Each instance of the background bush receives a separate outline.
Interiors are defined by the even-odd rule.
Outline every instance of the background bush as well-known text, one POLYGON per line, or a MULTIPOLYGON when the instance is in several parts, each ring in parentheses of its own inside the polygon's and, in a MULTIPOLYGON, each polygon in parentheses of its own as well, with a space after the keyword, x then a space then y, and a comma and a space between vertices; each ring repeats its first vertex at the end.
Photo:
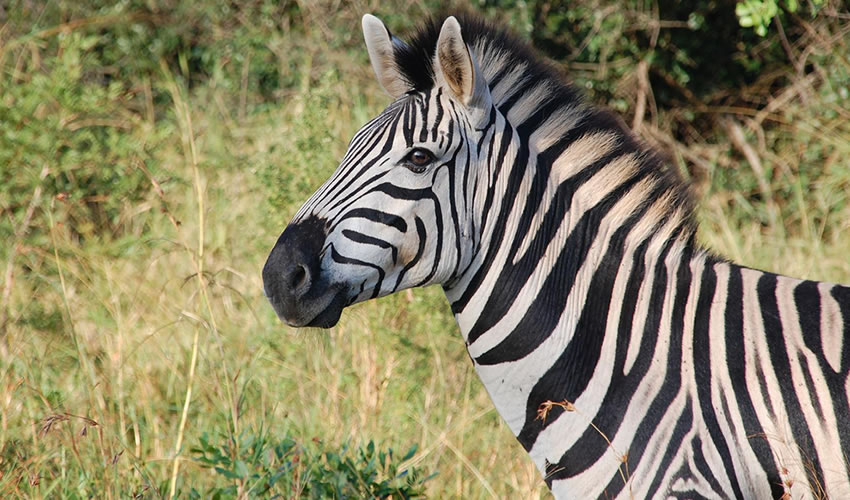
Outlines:
MULTIPOLYGON (((359 2, 120 0, 13 1, 0 4, 0 240, 0 414, 0 496, 53 497, 267 496, 330 496, 533 497, 546 494, 540 477, 499 418, 473 372, 440 290, 425 289, 357 305, 329 332, 290 330, 280 324, 262 296, 259 272, 269 249, 298 206, 334 169, 354 131, 388 103, 372 76, 358 26, 362 12, 378 13, 394 32, 403 34, 442 3, 429 1, 359 2)), ((554 61, 595 102, 616 109, 635 131, 670 157, 700 194, 701 239, 714 249, 747 265, 813 278, 850 283, 850 206, 850 23, 842 2, 731 1, 657 2, 481 0, 473 7, 487 18, 508 25, 554 61)))

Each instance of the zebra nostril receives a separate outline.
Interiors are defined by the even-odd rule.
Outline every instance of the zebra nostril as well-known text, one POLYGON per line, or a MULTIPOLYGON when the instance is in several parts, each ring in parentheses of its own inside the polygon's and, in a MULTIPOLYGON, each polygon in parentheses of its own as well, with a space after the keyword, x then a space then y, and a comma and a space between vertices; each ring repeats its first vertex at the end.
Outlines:
POLYGON ((305 289, 309 287, 310 279, 309 271, 304 264, 298 264, 293 272, 290 283, 291 288, 297 293, 301 293, 305 291, 305 289))

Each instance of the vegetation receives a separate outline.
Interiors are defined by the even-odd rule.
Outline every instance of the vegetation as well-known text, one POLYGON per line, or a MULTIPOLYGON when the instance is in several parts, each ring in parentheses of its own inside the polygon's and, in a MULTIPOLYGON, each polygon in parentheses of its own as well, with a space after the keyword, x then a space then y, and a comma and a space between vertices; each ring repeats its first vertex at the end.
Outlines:
MULTIPOLYGON (((395 32, 404 32, 437 6, 433 1, 358 2, 341 7, 333 1, 253 0, 238 2, 155 0, 13 0, 0 5, 0 445, 0 496, 40 498, 277 497, 539 497, 547 494, 539 476, 496 413, 474 373, 440 289, 418 290, 355 306, 331 331, 293 330, 281 325, 262 295, 260 270, 273 242, 299 205, 334 169, 354 131, 388 102, 373 79, 359 32, 359 15, 375 10, 395 32)), ((585 0, 581 2, 482 0, 475 9, 515 30, 562 65, 595 102, 617 109, 637 132, 670 156, 701 197, 702 240, 716 250, 747 265, 811 278, 850 283, 850 49, 850 16, 838 1, 697 2, 686 10, 676 2, 585 0)))
MULTIPOLYGON (((238 444, 225 436, 223 445, 214 444, 205 432, 200 438, 200 446, 191 450, 200 464, 229 479, 232 484, 201 493, 193 487, 189 496, 195 498, 212 498, 280 495, 319 499, 328 498, 412 498, 421 496, 421 483, 425 479, 419 478, 415 469, 399 471, 395 463, 392 450, 376 452, 373 442, 358 450, 354 458, 347 456, 347 446, 339 452, 327 451, 318 454, 288 438, 278 442, 271 441, 267 434, 240 436, 238 444)), ((414 445, 400 460, 404 462, 410 460, 418 449, 414 445)), ((317 438, 314 443, 322 445, 317 438)))

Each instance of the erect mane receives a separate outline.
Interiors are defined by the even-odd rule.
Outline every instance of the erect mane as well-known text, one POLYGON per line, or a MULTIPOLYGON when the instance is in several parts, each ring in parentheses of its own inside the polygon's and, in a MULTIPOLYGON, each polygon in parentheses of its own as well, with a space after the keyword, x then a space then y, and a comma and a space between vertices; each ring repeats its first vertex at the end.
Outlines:
MULTIPOLYGON (((546 80, 552 84, 553 98, 561 97, 571 100, 579 100, 580 96, 566 81, 562 73, 541 58, 523 41, 510 32, 477 16, 465 13, 455 15, 459 22, 464 40, 471 47, 479 67, 492 90, 506 71, 522 67, 524 80, 531 81, 546 80)), ((423 91, 434 87, 435 81, 433 58, 441 27, 446 16, 430 17, 404 44, 394 44, 395 63, 413 91, 423 91)), ((496 99, 494 104, 499 105, 500 101, 496 99)))
MULTIPOLYGON (((463 38, 471 50, 479 69, 488 83, 494 103, 506 117, 520 117, 523 123, 512 123, 521 136, 546 122, 550 142, 560 142, 581 129, 585 133, 604 130, 617 135, 621 150, 639 153, 639 176, 646 178, 670 201, 669 214, 678 212, 684 219, 680 236, 693 242, 696 226, 694 214, 695 203, 689 186, 667 159, 636 137, 619 116, 604 108, 585 102, 582 93, 570 83, 564 73, 538 55, 524 42, 507 30, 474 15, 463 13, 454 15, 459 21, 463 38), (576 114, 582 114, 581 125, 564 123, 562 127, 550 125, 555 117, 576 114)), ((394 43, 395 64, 413 92, 426 91, 435 86, 434 55, 441 27, 446 16, 429 18, 413 36, 402 43, 394 43)))

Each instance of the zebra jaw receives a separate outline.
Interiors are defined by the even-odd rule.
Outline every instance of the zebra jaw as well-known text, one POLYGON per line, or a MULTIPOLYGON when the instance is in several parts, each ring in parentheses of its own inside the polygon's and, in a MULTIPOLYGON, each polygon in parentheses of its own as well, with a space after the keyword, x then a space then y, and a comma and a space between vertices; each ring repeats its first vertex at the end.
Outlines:
POLYGON ((304 220, 288 226, 281 235, 270 254, 262 272, 265 294, 280 319, 290 326, 297 327, 309 326, 329 329, 339 321, 342 311, 348 302, 344 288, 341 284, 332 283, 321 273, 320 256, 325 237, 324 222, 317 217, 309 217, 304 220))

